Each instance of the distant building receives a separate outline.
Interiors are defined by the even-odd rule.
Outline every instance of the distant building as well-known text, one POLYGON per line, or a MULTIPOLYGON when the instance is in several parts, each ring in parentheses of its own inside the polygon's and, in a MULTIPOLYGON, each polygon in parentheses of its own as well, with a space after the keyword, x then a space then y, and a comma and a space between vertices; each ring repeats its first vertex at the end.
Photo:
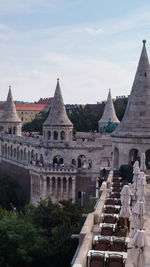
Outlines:
MULTIPOLYGON (((31 122, 39 113, 44 111, 45 109, 46 111, 47 105, 48 104, 35 104, 30 103, 26 104, 15 104, 16 110, 19 117, 23 124, 24 123, 31 122)), ((0 106, 0 115, 2 114, 5 106, 5 104, 4 104, 0 106)))

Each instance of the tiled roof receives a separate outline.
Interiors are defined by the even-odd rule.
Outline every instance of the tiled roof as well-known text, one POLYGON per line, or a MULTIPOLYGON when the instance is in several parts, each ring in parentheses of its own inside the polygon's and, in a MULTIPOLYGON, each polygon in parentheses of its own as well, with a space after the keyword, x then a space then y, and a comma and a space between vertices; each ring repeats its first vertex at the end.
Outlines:
MULTIPOLYGON (((15 104, 16 110, 19 111, 40 111, 44 110, 47 106, 47 104, 15 104)), ((4 104, 0 106, 0 110, 3 110, 5 105, 6 104, 4 104)))

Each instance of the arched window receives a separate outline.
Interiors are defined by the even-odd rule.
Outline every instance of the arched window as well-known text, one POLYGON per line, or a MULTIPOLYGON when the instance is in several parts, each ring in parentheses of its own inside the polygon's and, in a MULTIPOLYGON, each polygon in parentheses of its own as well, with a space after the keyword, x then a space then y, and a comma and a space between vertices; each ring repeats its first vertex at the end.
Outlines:
POLYGON ((53 135, 53 139, 56 140, 58 140, 58 132, 56 131, 54 131, 53 135))
POLYGON ((12 134, 12 128, 10 126, 8 129, 8 134, 12 134))
POLYGON ((15 136, 16 132, 16 126, 14 126, 13 129, 13 133, 15 136))
POLYGON ((86 157, 84 155, 80 155, 79 157, 78 155, 78 168, 81 168, 86 167, 86 157))
POLYGON ((133 162, 137 160, 139 160, 138 154, 138 150, 136 149, 131 149, 129 152, 129 163, 133 162))
POLYGON ((77 160, 73 159, 72 158, 71 165, 76 166, 76 161, 77 160))
POLYGON ((60 134, 61 140, 65 140, 66 138, 65 132, 63 131, 61 131, 61 136, 60 134))
POLYGON ((63 167, 62 165, 64 165, 64 161, 62 157, 58 155, 54 157, 53 160, 53 167, 60 167, 58 166, 63 167))
POLYGON ((50 140, 51 138, 51 132, 49 131, 47 131, 47 139, 50 140))

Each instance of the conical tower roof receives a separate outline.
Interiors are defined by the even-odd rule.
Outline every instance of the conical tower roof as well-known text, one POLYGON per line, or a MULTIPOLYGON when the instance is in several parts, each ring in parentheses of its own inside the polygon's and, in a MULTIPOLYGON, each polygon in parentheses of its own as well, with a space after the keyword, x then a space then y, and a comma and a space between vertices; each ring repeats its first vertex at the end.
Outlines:
POLYGON ((5 103, 3 113, 0 119, 0 122, 4 122, 3 123, 7 122, 12 123, 10 122, 15 122, 19 123, 20 122, 21 124, 21 121, 17 114, 15 104, 14 104, 11 90, 11 86, 9 86, 9 90, 6 102, 5 103))
POLYGON ((124 117, 123 118, 119 126, 114 133, 113 136, 131 136, 135 137, 146 136, 150 136, 150 66, 145 44, 147 43, 144 39, 143 42, 143 46, 138 65, 136 73, 131 92, 128 102, 124 117))
POLYGON ((43 125, 48 126, 72 126, 72 124, 67 115, 61 91, 59 81, 59 79, 57 79, 57 83, 55 92, 52 104, 50 111, 50 112, 47 119, 46 120, 43 124, 43 125))
POLYGON ((110 121, 115 123, 119 123, 119 121, 116 115, 112 99, 111 94, 110 88, 109 91, 106 104, 104 110, 103 114, 101 118, 98 123, 100 124, 98 125, 105 125, 110 121))

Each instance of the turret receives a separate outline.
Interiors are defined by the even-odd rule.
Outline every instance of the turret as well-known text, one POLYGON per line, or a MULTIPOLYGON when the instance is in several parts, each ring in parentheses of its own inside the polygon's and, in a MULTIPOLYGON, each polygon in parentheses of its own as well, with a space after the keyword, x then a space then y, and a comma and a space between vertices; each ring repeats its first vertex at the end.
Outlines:
POLYGON ((116 115, 112 99, 110 89, 109 90, 109 91, 106 104, 104 110, 103 114, 101 118, 98 122, 99 128, 99 132, 103 132, 104 128, 108 126, 110 125, 108 124, 114 124, 115 127, 114 128, 119 124, 119 121, 116 115))
POLYGON ((135 137, 142 136, 149 136, 150 138, 150 68, 149 61, 146 49, 146 42, 147 41, 143 40, 143 46, 138 65, 131 92, 128 102, 126 110, 123 118, 119 126, 115 132, 114 131, 113 135, 118 136, 131 136, 135 137))
POLYGON ((66 112, 60 87, 59 80, 58 78, 55 92, 53 100, 48 117, 46 120, 43 124, 43 135, 45 140, 54 141, 59 142, 72 140, 73 125, 69 119, 66 112))
POLYGON ((6 102, 4 106, 4 109, 2 115, 0 119, 0 130, 6 133, 11 134, 17 135, 21 135, 21 121, 17 114, 15 104, 14 104, 11 90, 11 86, 9 86, 9 90, 6 102))

